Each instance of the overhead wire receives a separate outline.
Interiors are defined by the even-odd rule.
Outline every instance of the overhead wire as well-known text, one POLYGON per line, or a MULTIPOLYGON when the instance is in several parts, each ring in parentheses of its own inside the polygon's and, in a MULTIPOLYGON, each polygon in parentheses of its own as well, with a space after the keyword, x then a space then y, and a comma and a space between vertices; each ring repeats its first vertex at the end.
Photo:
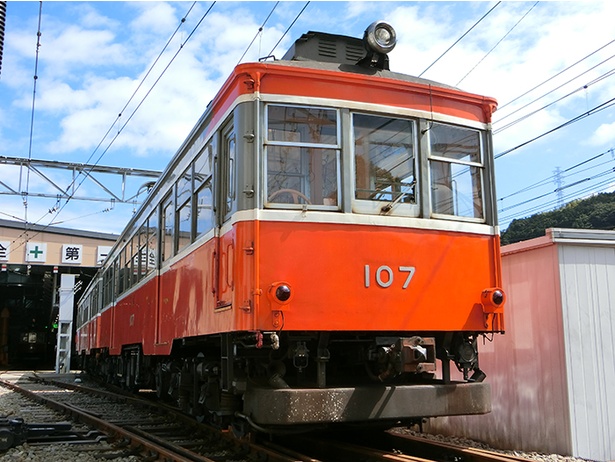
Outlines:
POLYGON ((504 212, 548 196, 562 191, 586 182, 611 174, 615 173, 615 168, 612 167, 607 170, 601 172, 595 175, 590 177, 586 177, 569 184, 559 187, 553 190, 538 196, 533 197, 524 201, 508 206, 498 210, 498 212, 504 212))
POLYGON ((615 38, 597 49, 558 72, 554 75, 509 101, 499 106, 498 109, 500 111, 506 107, 520 99, 559 76, 570 69, 574 67, 615 42, 615 38))
MULTIPOLYGON (((569 194, 563 197, 564 200, 569 202, 571 200, 578 199, 591 193, 593 195, 598 194, 614 187, 613 183, 615 176, 612 178, 607 178, 599 183, 569 194)), ((523 215, 527 216, 529 214, 536 212, 543 212, 557 205, 559 199, 555 199, 519 212, 502 217, 500 217, 500 224, 509 223, 517 217, 523 215)))
MULTIPOLYGON (((136 107, 114 137, 107 146, 103 152, 92 166, 92 168, 98 164, 102 158, 108 151, 117 138, 141 106, 181 51, 185 45, 191 38, 214 6, 216 2, 214 1, 201 18, 186 39, 180 45, 177 51, 136 107)), ((87 177, 88 171, 84 177, 72 191, 61 207, 55 211, 55 215, 48 224, 43 227, 44 230, 51 225, 51 224, 64 209, 81 186, 87 177)), ((49 214, 47 211, 37 222, 31 224, 30 229, 49 214)), ((22 234, 13 241, 14 243, 30 230, 27 227, 22 234)), ((186 22, 183 17, 181 23, 186 22)), ((88 158, 91 159, 94 153, 88 158)), ((75 183, 74 179, 71 186, 75 183)), ((39 230, 37 234, 43 231, 39 230)), ((113 125, 117 122, 117 118, 113 125)), ((104 141, 105 137, 100 144, 104 141)), ((165 50, 168 45, 167 43, 165 50)), ((97 147, 95 151, 99 148, 97 147)))
POLYGON ((487 52, 467 73, 454 85, 457 86, 469 75, 487 58, 496 47, 509 36, 515 28, 520 24, 522 20, 526 18, 531 11, 538 5, 539 1, 536 1, 524 15, 508 30, 508 32, 487 52))
MULTIPOLYGON (((561 101, 581 91, 587 91, 588 87, 593 85, 615 75, 615 69, 611 69, 587 83, 579 87, 565 95, 540 108, 522 116, 502 127, 497 128, 492 132, 496 135, 504 130, 561 101)), ((546 135, 608 108, 613 106, 612 99, 589 110, 542 134, 509 150, 495 155, 495 160, 519 148, 539 139, 546 135)), ((505 119, 544 98, 573 81, 590 72, 609 61, 615 56, 612 55, 599 63, 576 75, 554 89, 549 91, 493 123, 494 127, 505 119)), ((615 40, 611 40, 543 82, 515 98, 503 106, 506 106, 537 89, 548 82, 561 75, 615 42, 615 40)), ((509 197, 531 190, 544 185, 547 181, 551 181, 553 177, 549 178, 533 184, 497 200, 498 202, 509 197)), ((567 169, 563 173, 567 172, 574 168, 612 151, 611 149, 567 169)), ((562 188, 554 190, 550 194, 558 193, 562 188)))
POLYGON ((109 212, 110 210, 109 208, 105 208, 105 209, 79 216, 60 221, 53 222, 48 225, 50 226, 54 226, 69 222, 71 221, 80 220, 91 216, 109 212))
POLYGON ((615 186, 615 169, 612 165, 615 160, 615 150, 612 148, 590 157, 569 167, 553 176, 542 180, 527 188, 521 190, 506 197, 510 197, 543 186, 553 181, 558 174, 565 174, 575 171, 570 175, 566 176, 566 179, 572 179, 578 177, 571 183, 562 185, 558 181, 558 187, 543 194, 536 195, 506 207, 499 208, 498 213, 508 212, 546 197, 557 195, 555 199, 518 211, 506 215, 500 216, 500 224, 503 225, 508 223, 516 217, 525 215, 534 212, 544 211, 560 204, 562 200, 572 200, 588 194, 596 194, 608 189, 613 189, 615 186), (593 183, 586 187, 561 197, 562 192, 578 186, 607 176, 607 178, 597 183, 593 183), (580 174, 603 167, 608 164, 612 164, 609 168, 587 176, 578 178, 580 174), (586 165, 606 155, 607 154, 612 154, 610 159, 592 166, 586 165), (581 170, 576 170, 582 166, 588 166, 581 170))
MULTIPOLYGON (((169 68, 183 49, 186 44, 191 38, 214 6, 216 2, 214 1, 210 6, 184 41, 180 45, 175 53, 161 72, 157 78, 123 124, 118 130, 107 146, 94 163, 91 168, 98 165, 104 155, 105 155, 136 113, 140 108, 169 68)), ((62 208, 68 203, 83 183, 88 176, 85 176, 69 196, 62 208)))
MULTIPOLYGON (((522 116, 495 130, 493 133, 496 134, 508 128, 553 105, 571 96, 580 91, 586 90, 591 86, 611 76, 615 75, 615 68, 588 82, 565 95, 536 110, 522 116)), ((544 98, 587 73, 615 57, 614 55, 580 74, 570 79, 557 87, 537 98, 527 103, 521 107, 498 120, 493 122, 494 127, 512 115, 522 110, 544 98)))
MULTIPOLYGON (((212 9, 216 2, 214 1, 210 6, 184 41, 180 45, 175 53, 161 72, 157 78, 147 91, 146 93, 133 110, 130 115, 109 143, 103 152, 93 164, 92 168, 98 164, 104 155, 105 155, 136 113, 140 108, 172 64, 183 49, 186 44, 191 38, 212 9)), ((78 185, 76 189, 78 189, 85 180, 85 177, 78 185)), ((68 202, 77 190, 75 190, 67 200, 68 202)))
MULTIPOLYGON (((32 152, 34 133, 35 104, 36 100, 36 95, 38 76, 39 55, 41 44, 40 40, 42 33, 41 34, 42 18, 42 0, 39 3, 38 21, 37 32, 37 39, 35 55, 35 63, 33 81, 32 103, 31 108, 30 130, 29 137, 28 161, 31 161, 32 157, 32 152)), ((28 167, 26 174, 26 180, 25 195, 23 195, 24 215, 24 222, 27 223, 28 219, 28 199, 30 175, 30 170, 28 167)))
POLYGON ((279 4, 281 2, 277 1, 272 9, 260 27, 250 43, 240 58, 237 63, 237 65, 241 63, 241 62, 252 46, 255 41, 262 32, 265 26, 272 15, 279 4))
POLYGON ((611 99, 595 107, 576 116, 561 124, 534 137, 514 147, 504 151, 494 156, 496 160, 512 152, 558 130, 604 110, 614 105, 615 98, 611 98, 611 99))
MULTIPOLYGON (((158 55, 149 67, 147 71, 140 81, 130 97, 119 112, 116 118, 88 158, 85 163, 88 164, 102 145, 117 123, 121 118, 124 112, 136 95, 150 74, 181 28, 185 23, 189 14, 197 3, 195 0, 184 15, 176 28, 161 50, 158 55)), ((67 189, 71 188, 77 179, 74 179, 67 189)))
MULTIPOLYGON (((122 126, 106 148, 93 165, 97 165, 108 150, 132 118, 136 112, 141 106, 144 101, 151 92, 188 41, 196 31, 202 22, 216 3, 215 0, 197 24, 189 35, 183 42, 176 53, 171 59, 158 78, 150 88, 146 94, 122 126)), ((53 222, 66 206, 79 188, 83 183, 87 176, 85 176, 66 200, 46 227, 47 227, 58 222, 53 222)), ((89 161, 102 144, 119 119, 122 115, 122 113, 128 105, 130 100, 124 107, 116 120, 112 125, 95 150, 90 156, 88 160, 89 161)), ((308 1, 301 10, 287 29, 276 45, 277 46, 299 18, 306 9, 310 2, 308 1)), ((265 21, 265 24, 277 6, 277 2, 273 9, 265 21)), ((41 221, 49 213, 45 213, 35 224, 41 221)), ((137 91, 136 89, 130 99, 132 100, 137 91)), ((156 63, 164 51, 163 49, 156 61, 156 63)), ((172 37, 167 43, 166 48, 172 39, 172 37)), ((185 16, 180 23, 185 22, 185 16)), ((70 186, 75 183, 74 179, 70 186)), ((151 71, 151 67, 147 74, 151 71)), ((152 67, 156 64, 154 63, 152 67)), ((141 82, 140 87, 143 82, 141 82)))
POLYGON ((455 46, 466 36, 484 19, 498 6, 500 5, 501 1, 499 1, 477 21, 460 37, 450 46, 418 76, 421 77, 432 67, 445 55, 455 46))
MULTIPOLYGON (((188 41, 193 35, 214 6, 216 2, 214 1, 193 29, 187 38, 183 41, 178 50, 142 99, 93 165, 97 165, 138 110, 173 62, 188 41)), ((94 151, 88 159, 88 163, 100 147, 119 119, 126 108, 134 97, 146 78, 149 74, 154 66, 162 55, 177 32, 180 26, 184 23, 187 16, 192 9, 193 5, 181 21, 181 23, 173 34, 148 71, 131 97, 94 151)), ((85 176, 69 196, 61 207, 55 213, 55 215, 45 228, 54 224, 63 223, 55 221, 85 180, 87 176, 85 176)), ((308 1, 301 10, 279 40, 272 51, 272 53, 282 40, 306 9, 310 2, 308 1)), ((274 7, 269 15, 263 24, 264 26, 277 6, 278 2, 274 7)), ((45 213, 35 224, 37 224, 49 213, 45 213)), ((73 180, 69 188, 77 181, 73 180)), ((105 210, 96 213, 106 212, 105 210)), ((21 237, 20 235, 15 241, 21 237)))
MULTIPOLYGON (((562 185, 544 194, 534 196, 528 199, 509 206, 498 209, 498 214, 509 211, 543 198, 556 194, 561 194, 562 191, 586 182, 609 175, 614 175, 603 182, 588 187, 579 192, 570 194, 562 198, 560 197, 553 201, 542 204, 534 208, 528 209, 505 216, 500 216, 500 225, 506 224, 512 218, 535 211, 539 211, 547 209, 553 205, 557 205, 561 200, 567 200, 578 197, 582 193, 592 192, 596 193, 601 191, 599 188, 605 185, 615 186, 615 166, 588 177, 577 180, 571 183, 562 185)), ((590 167, 579 170, 566 178, 571 178, 587 171, 596 169, 607 164, 613 163, 615 156, 613 147, 563 170, 552 176, 539 181, 503 197, 497 199, 497 203, 512 197, 546 185, 556 180, 557 175, 568 173, 601 157, 607 154, 611 153, 611 159, 590 167)))
POLYGON ((277 42, 272 49, 268 54, 267 57, 269 57, 273 56, 274 51, 284 38, 296 22, 306 9, 307 7, 310 3, 310 1, 307 1, 301 10, 277 42))
MULTIPOLYGON (((85 163, 88 164, 94 155, 98 150, 113 128, 117 123, 117 121, 121 118, 122 114, 134 98, 146 79, 150 74, 154 67, 162 56, 177 33, 183 24, 185 23, 188 16, 197 2, 194 2, 180 21, 179 25, 177 27, 143 77, 122 109, 120 110, 118 115, 107 131, 88 158, 85 163)), ((74 185, 76 180, 82 172, 79 173, 66 188, 68 190, 74 185)), ((47 216, 49 212, 47 212, 33 224, 38 224, 47 216)), ((39 20, 39 31, 37 35, 40 37, 40 17, 39 20)), ((38 62, 38 52, 36 61, 38 62)))
POLYGON ((24 219, 8 213, 2 212, 0 212, 0 214, 1 214, 8 217, 12 218, 20 222, 24 222, 25 223, 24 219))
MULTIPOLYGON (((499 202, 515 196, 522 193, 530 191, 546 184, 551 183, 555 179, 556 175, 553 175, 546 178, 507 195, 499 198, 496 200, 499 202)), ((599 154, 593 156, 585 160, 565 169, 560 173, 565 173, 570 172, 575 169, 601 157, 605 155, 611 153, 613 156, 613 150, 612 148, 599 154)), ((597 166, 590 168, 594 168, 612 161, 612 160, 597 165, 597 166)), ((589 169, 584 169, 579 172, 587 171, 589 169)))
MULTIPOLYGON (((188 36, 183 42, 156 80, 122 126, 106 148, 93 165, 97 165, 126 126, 165 73, 183 48, 193 35, 214 6, 216 2, 214 1, 204 14, 188 36)), ((301 10, 287 29, 274 48, 277 46, 306 9, 310 2, 308 1, 301 10)), ((85 180, 85 177, 77 186, 72 193, 66 200, 64 204, 56 214, 55 219, 68 203, 85 180)), ((277 2, 265 22, 266 23, 277 6, 277 2)), ((172 38, 171 38, 165 47, 167 47, 172 38)), ((186 18, 182 19, 182 24, 185 20, 186 18)))

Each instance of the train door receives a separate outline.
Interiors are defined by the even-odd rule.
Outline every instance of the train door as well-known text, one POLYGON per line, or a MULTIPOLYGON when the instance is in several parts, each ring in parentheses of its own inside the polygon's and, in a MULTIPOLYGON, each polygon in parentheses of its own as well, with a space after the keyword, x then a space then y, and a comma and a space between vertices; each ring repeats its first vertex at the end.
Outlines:
POLYGON ((163 200, 160 210, 160 216, 155 218, 158 228, 159 242, 154 243, 159 253, 159 257, 157 260, 159 275, 156 289, 157 293, 156 313, 155 317, 156 323, 155 345, 160 346, 166 345, 168 341, 174 334, 174 327, 172 303, 172 299, 168 294, 174 293, 174 278, 162 271, 164 263, 174 255, 175 211, 174 188, 163 200))
POLYGON ((233 263, 235 247, 235 239, 234 232, 230 225, 230 219, 236 207, 236 134, 233 119, 221 130, 220 149, 218 159, 218 178, 221 180, 217 182, 218 224, 216 250, 215 256, 216 276, 215 286, 216 298, 216 304, 215 309, 223 309, 231 306, 234 283, 233 276, 233 263))

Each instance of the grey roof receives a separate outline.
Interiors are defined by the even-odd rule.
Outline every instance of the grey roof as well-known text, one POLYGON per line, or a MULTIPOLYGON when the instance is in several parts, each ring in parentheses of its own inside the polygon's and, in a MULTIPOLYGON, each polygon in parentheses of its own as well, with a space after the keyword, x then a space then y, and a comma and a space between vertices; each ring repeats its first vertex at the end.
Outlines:
POLYGON ((114 241, 118 239, 120 235, 114 234, 67 228, 34 224, 30 223, 26 224, 22 222, 0 219, 0 228, 7 228, 23 230, 27 229, 30 231, 73 236, 80 237, 104 240, 110 240, 114 241))

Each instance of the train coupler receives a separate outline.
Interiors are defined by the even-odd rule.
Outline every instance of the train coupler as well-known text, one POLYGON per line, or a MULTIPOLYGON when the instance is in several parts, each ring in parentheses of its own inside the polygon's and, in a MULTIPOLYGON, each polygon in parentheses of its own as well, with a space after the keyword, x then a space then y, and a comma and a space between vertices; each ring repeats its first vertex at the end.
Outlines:
POLYGON ((392 338, 384 337, 376 339, 376 349, 371 351, 370 359, 376 363, 378 371, 376 374, 379 381, 384 381, 404 373, 411 373, 420 374, 424 372, 431 373, 436 370, 436 363, 435 338, 409 337, 392 338))

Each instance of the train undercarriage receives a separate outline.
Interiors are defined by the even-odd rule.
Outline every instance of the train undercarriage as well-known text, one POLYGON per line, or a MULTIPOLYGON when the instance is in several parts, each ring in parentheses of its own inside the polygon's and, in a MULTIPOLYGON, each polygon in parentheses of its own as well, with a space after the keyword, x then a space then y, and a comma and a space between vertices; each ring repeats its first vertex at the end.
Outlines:
POLYGON ((482 382, 485 376, 478 367, 477 335, 466 333, 429 333, 407 336, 396 333, 370 333, 258 332, 254 333, 234 333, 183 339, 174 343, 171 356, 144 356, 140 345, 125 346, 121 355, 111 356, 105 350, 82 356, 84 370, 109 382, 133 390, 154 390, 159 398, 170 401, 187 413, 221 427, 233 426, 260 431, 274 431, 282 426, 320 426, 333 423, 368 423, 411 424, 430 416, 486 413, 490 411, 490 390, 488 384, 482 382), (451 381, 450 365, 451 361, 463 375, 464 381, 451 381), (436 360, 440 360, 441 372, 436 380, 436 360))

